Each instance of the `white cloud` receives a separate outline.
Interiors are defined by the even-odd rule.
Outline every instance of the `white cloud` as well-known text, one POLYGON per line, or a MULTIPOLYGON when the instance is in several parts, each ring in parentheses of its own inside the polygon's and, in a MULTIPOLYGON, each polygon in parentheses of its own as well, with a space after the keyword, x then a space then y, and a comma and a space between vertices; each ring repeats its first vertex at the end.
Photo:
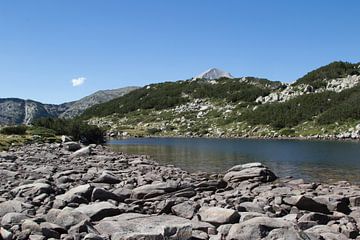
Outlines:
POLYGON ((86 78, 84 77, 77 77, 79 78, 75 78, 71 80, 73 87, 77 87, 83 85, 85 82, 86 78))

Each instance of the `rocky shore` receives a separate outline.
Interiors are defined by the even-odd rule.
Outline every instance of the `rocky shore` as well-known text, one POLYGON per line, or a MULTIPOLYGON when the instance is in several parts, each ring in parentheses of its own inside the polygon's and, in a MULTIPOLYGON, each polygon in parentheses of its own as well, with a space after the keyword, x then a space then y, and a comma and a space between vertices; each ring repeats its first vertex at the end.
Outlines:
POLYGON ((28 239, 32 240, 53 239, 81 239, 94 240, 109 239, 113 240, 128 239, 210 239, 214 240, 249 239, 283 239, 326 240, 359 239, 360 217, 360 187, 344 182, 333 184, 306 183, 300 179, 278 179, 272 171, 259 163, 253 163, 235 166, 223 174, 189 173, 173 166, 163 166, 146 156, 112 152, 104 146, 81 147, 78 143, 68 142, 63 144, 54 143, 25 145, 0 153, 0 239, 28 239))

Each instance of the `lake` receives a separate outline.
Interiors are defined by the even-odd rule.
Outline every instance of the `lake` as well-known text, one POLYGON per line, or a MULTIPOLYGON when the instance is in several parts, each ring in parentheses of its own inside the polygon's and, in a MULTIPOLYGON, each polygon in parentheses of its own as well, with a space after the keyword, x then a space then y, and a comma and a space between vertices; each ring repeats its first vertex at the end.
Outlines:
POLYGON ((308 181, 333 182, 340 180, 347 180, 353 183, 360 183, 360 143, 354 142, 295 140, 231 139, 184 138, 132 138, 134 139, 114 140, 109 141, 108 144, 116 151, 124 152, 134 154, 144 154, 149 155, 155 160, 162 164, 172 164, 190 172, 199 171, 222 173, 231 167, 235 165, 253 162, 260 162, 267 166, 280 177, 292 176, 296 178, 302 178, 308 181))

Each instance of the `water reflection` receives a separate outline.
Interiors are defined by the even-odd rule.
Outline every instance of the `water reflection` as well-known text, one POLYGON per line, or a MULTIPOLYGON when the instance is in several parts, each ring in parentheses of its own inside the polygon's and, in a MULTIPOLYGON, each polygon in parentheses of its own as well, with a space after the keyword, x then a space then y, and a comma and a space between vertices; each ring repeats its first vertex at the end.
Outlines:
POLYGON ((138 154, 146 154, 151 156, 155 159, 164 164, 172 164, 189 171, 223 172, 234 165, 257 161, 264 163, 272 169, 280 176, 292 176, 298 178, 303 178, 309 181, 327 181, 347 180, 358 183, 360 182, 360 144, 353 142, 313 141, 281 140, 228 139, 195 139, 173 138, 145 138, 141 139, 114 140, 108 143, 117 151, 138 154))

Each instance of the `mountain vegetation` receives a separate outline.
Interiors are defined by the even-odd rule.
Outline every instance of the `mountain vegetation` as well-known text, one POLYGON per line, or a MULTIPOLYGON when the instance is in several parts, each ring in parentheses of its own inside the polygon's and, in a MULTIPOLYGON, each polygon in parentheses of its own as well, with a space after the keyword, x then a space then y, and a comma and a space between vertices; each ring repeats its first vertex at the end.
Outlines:
POLYGON ((86 110, 80 117, 86 119, 96 116, 107 116, 115 113, 120 114, 124 114, 135 111, 139 109, 151 109, 160 110, 170 108, 187 103, 195 99, 211 99, 216 101, 220 100, 224 100, 230 103, 253 102, 258 97, 268 95, 272 89, 280 88, 281 82, 272 82, 266 79, 249 78, 241 79, 235 79, 221 78, 213 82, 202 79, 190 81, 167 82, 158 84, 154 84, 135 90, 124 96, 110 101, 103 104, 99 104, 86 110))
POLYGON ((282 135, 286 136, 337 135, 354 128, 360 121, 360 86, 356 84, 360 79, 360 70, 359 65, 345 62, 334 62, 317 69, 305 75, 290 85, 263 79, 249 77, 243 78, 196 79, 184 81, 168 82, 146 86, 121 97, 102 104, 96 105, 86 110, 79 118, 106 128, 111 131, 133 135, 194 136, 269 136, 282 135), (289 87, 289 97, 282 100, 261 104, 255 100, 279 92, 289 87), (328 83, 335 80, 342 88, 327 88, 328 83), (353 77, 343 81, 354 81, 349 85, 343 84, 341 78, 353 77), (295 95, 292 91, 297 91, 295 95))
POLYGON ((308 84, 314 86, 312 87, 318 88, 326 86, 327 80, 339 78, 348 76, 349 75, 360 75, 360 70, 359 65, 360 63, 355 64, 347 62, 336 61, 308 73, 299 79, 293 84, 295 85, 304 84, 308 84))

